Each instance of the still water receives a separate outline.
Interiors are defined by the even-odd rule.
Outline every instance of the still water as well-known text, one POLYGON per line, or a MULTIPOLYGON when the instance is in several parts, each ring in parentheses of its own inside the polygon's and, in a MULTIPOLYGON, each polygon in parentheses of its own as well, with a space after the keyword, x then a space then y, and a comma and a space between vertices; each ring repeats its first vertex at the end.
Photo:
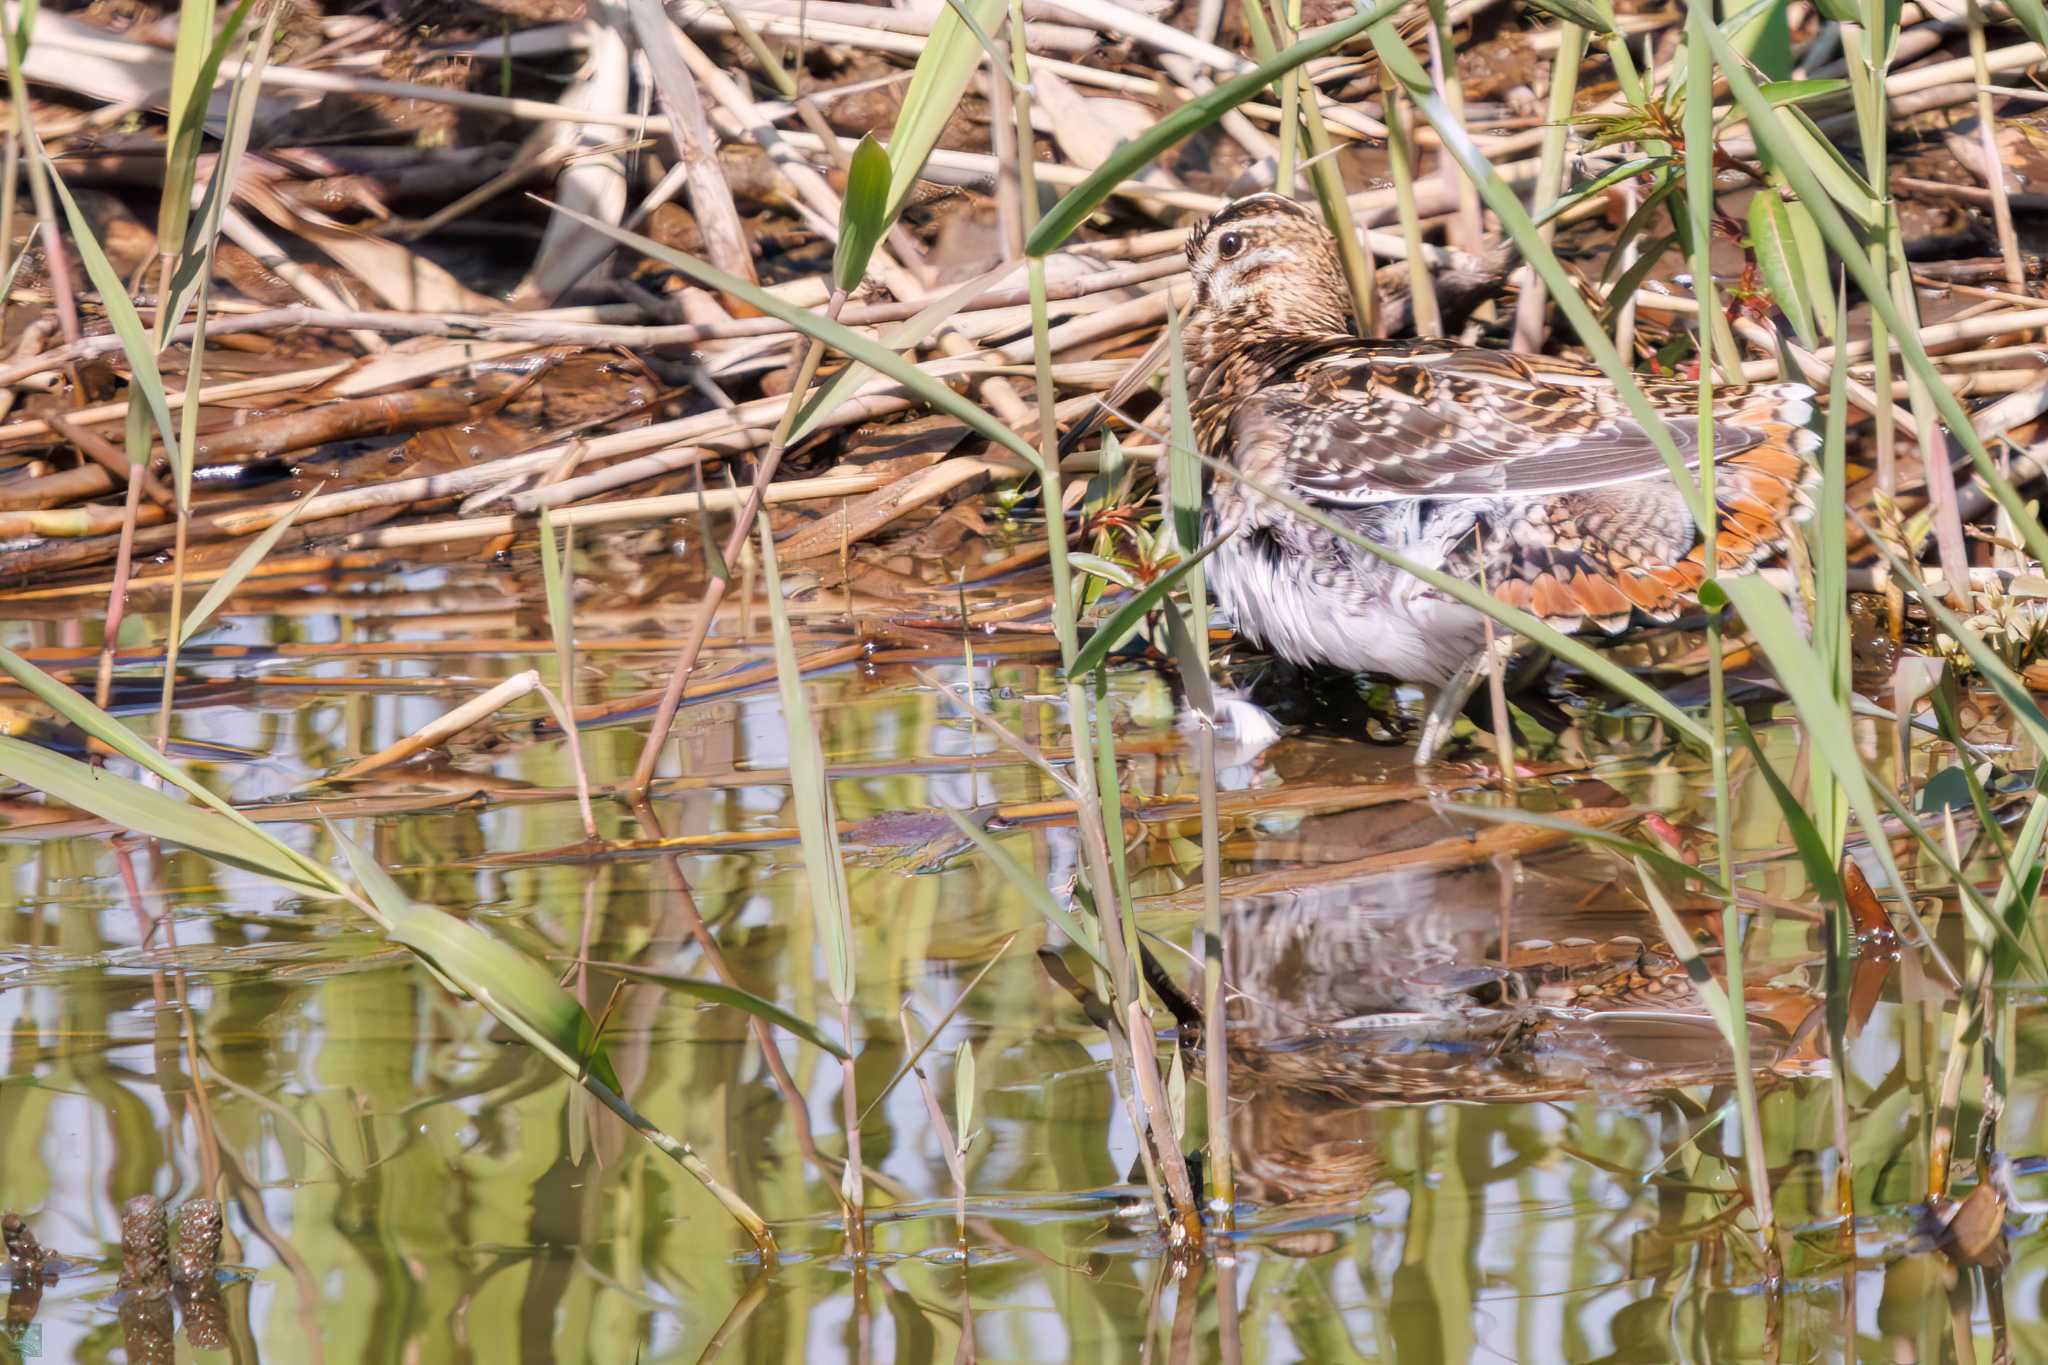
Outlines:
MULTIPOLYGON (((1420 783, 1402 746, 1329 716, 1222 769, 1238 1233, 1204 1258, 1171 1257, 1152 1227, 1102 1034, 1033 953, 1053 935, 1035 907, 934 810, 972 810, 1012 856, 1064 892, 1079 852, 1058 788, 918 675, 927 668, 1049 750, 1062 741, 1049 639, 1022 629, 977 630, 973 663, 938 630, 887 622, 955 610, 951 592, 913 609, 817 590, 794 605, 846 841, 857 940, 857 1087, 865 1105, 937 1022, 923 1071, 950 1114, 959 1046, 975 1058, 964 1231, 940 1138, 915 1079, 897 1085, 862 1123, 875 1252, 850 1262, 834 1196, 842 1161, 840 1066, 779 1030, 771 1065, 746 1014, 577 960, 731 981, 837 1033, 789 807, 785 739, 758 601, 720 620, 707 671, 736 673, 684 710, 649 810, 598 800, 599 842, 585 840, 567 751, 532 698, 426 760, 345 786, 308 785, 524 668, 554 669, 535 573, 468 567, 271 580, 189 654, 173 733, 205 779, 323 860, 338 857, 321 817, 371 849, 409 891, 549 963, 603 1020, 628 1096, 767 1217, 785 1254, 771 1271, 703 1189, 351 911, 11 795, 0 800, 0 1197, 63 1262, 54 1284, 16 1284, 0 1359, 276 1361, 1205 1361, 1544 1362, 2048 1360, 2048 1240, 2041 1233, 2048 1012, 2018 988, 2009 1102, 1997 1130, 2015 1172, 2001 1267, 1943 1254, 1925 1198, 1952 998, 1915 955, 1875 965, 1873 1004, 1846 1060, 1858 1222, 1835 1219, 1834 1122, 1820 1047, 1816 905, 1762 783, 1745 778, 1731 835, 1754 909, 1748 953, 1769 1163, 1790 1248, 1780 1282, 1752 1254, 1725 1047, 1672 968, 1625 861, 1554 836, 1513 841, 1431 804, 1507 800, 1479 767, 1420 783), (122 1204, 138 1194, 222 1200, 227 1230, 217 1333, 176 1333, 116 1288, 122 1204)), ((1194 762, 1169 674, 1134 661, 1116 671, 1112 698, 1142 921, 1162 962, 1190 981, 1200 870, 1194 762)), ((1680 834, 1712 825, 1703 772, 1641 720, 1575 710, 1512 799, 1544 811, 1655 811, 1680 834)), ((580 702, 652 687, 685 614, 594 593, 578 612, 580 702)), ((0 605, 0 642, 58 668, 96 603, 50 594, 0 605)), ((645 726, 632 718, 585 731, 585 759, 599 785, 630 773, 645 726)), ((1957 1195, 1972 1187, 1980 1076, 1966 1075, 1957 1195)), ((1922 904, 1953 961, 1963 954, 1954 904, 1930 878, 1922 904)), ((156 677, 139 652, 129 722, 152 727, 156 677)), ((1783 722, 1763 731, 1781 773, 1799 772, 1800 736, 1783 722)), ((9 724, 63 743, 17 691, 0 696, 9 724)), ((1204 1140, 1198 1066, 1187 1103, 1190 1148, 1204 1140)), ((1877 725, 1860 738, 1882 764, 1895 737, 1877 725)), ((978 593, 977 611, 1031 596, 978 593)))

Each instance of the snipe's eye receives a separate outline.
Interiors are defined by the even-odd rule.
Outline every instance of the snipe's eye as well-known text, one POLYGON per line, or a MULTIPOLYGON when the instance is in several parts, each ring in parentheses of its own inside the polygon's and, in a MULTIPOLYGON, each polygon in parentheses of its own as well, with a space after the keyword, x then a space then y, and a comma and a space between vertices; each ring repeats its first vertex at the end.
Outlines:
POLYGON ((1244 247, 1244 240, 1241 234, 1234 232, 1227 232, 1218 239, 1217 248, 1219 256, 1223 259, 1233 258, 1240 254, 1244 247))

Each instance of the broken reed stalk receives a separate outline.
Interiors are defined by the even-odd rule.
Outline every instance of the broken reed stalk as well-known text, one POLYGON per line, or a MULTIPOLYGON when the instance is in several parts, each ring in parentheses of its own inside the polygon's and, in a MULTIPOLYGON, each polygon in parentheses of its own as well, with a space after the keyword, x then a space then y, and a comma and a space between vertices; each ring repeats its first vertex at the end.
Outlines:
MULTIPOLYGON (((630 792, 644 795, 651 783, 674 718, 712 622, 731 584, 730 569, 745 547, 762 506, 764 495, 782 459, 789 433, 823 359, 825 343, 813 339, 808 344, 791 388, 784 414, 757 468, 755 479, 727 537, 720 562, 713 569, 691 629, 677 655, 629 785, 630 792)), ((835 287, 826 309, 827 318, 836 321, 847 300, 847 291, 835 287)))
POLYGON ((540 674, 530 668, 503 681, 375 754, 359 759, 323 780, 329 782, 347 781, 405 761, 481 722, 513 702, 528 695, 540 686, 540 674))

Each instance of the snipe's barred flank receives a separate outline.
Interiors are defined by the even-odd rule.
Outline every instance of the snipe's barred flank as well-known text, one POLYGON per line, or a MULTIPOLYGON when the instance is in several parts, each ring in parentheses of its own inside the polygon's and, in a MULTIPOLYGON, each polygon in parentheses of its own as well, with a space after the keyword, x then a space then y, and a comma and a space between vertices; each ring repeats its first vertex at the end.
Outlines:
MULTIPOLYGON (((1421 563, 1474 582, 1565 631, 1671 620, 1690 601, 1706 574, 1700 531, 1653 440, 1598 369, 1574 361, 1466 347, 1444 340, 1368 341, 1349 334, 1348 295, 1334 240, 1314 211, 1270 192, 1235 201, 1189 235, 1194 294, 1187 332, 1195 429, 1203 451, 1421 563)), ((1209 534, 1230 536, 1210 562, 1215 598, 1243 633, 1288 659, 1445 688, 1470 669, 1484 646, 1483 616, 1233 480, 1211 479, 1206 508, 1209 534)), ((1719 387, 1714 396, 1719 570, 1742 571, 1780 548, 1791 524, 1810 513, 1812 390, 1794 383, 1719 387)), ((1639 382, 1681 454, 1698 463, 1696 383, 1645 377, 1639 382)))

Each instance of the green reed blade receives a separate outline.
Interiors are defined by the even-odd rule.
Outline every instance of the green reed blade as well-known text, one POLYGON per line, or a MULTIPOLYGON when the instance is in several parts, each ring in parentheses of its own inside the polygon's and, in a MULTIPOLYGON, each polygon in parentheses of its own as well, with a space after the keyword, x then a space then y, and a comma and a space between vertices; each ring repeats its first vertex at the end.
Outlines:
POLYGON ((182 243, 186 236, 198 157, 203 144, 204 122, 221 66, 253 7, 253 0, 240 0, 216 38, 213 31, 217 8, 210 0, 193 0, 180 6, 166 121, 165 173, 159 212, 158 239, 160 244, 182 243))
POLYGON ((970 995, 1016 940, 1017 933, 1008 935, 926 1032, 924 1039, 910 1053, 891 1077, 869 1100, 859 1116, 858 1122, 863 1122, 909 1074, 914 1071, 937 1037, 959 1012, 970 995))
POLYGON ((1897 865, 1883 827, 1879 805, 1857 749, 1849 714, 1836 700, 1830 675, 1796 626, 1780 591, 1753 574, 1712 580, 1702 587, 1701 600, 1711 608, 1732 605, 1764 654, 1795 709, 1818 757, 1825 762, 1864 829, 1895 895, 1905 898, 1908 885, 1897 865))
POLYGON ((837 829, 837 821, 817 726, 807 701, 784 598, 771 530, 765 513, 758 520, 764 587, 769 603, 778 682, 787 742, 791 793, 813 915, 825 959, 828 986, 836 1002, 845 1008, 852 1000, 855 987, 854 948, 849 896, 837 829))
MULTIPOLYGON (((1011 260, 957 286, 890 331, 880 343, 894 353, 919 344, 932 330, 949 320, 966 302, 1006 282, 1021 264, 1011 260)), ((786 442, 793 445, 821 427, 825 419, 874 372, 857 361, 841 367, 811 394, 797 414, 786 442)))
POLYGON ((1529 216, 1519 197, 1499 176, 1467 130, 1438 95, 1431 78, 1386 22, 1374 26, 1371 37, 1386 74, 1401 84, 1439 136, 1445 152, 1455 158, 1529 265, 1539 276, 1596 365, 1615 386, 1619 397, 1663 458, 1675 485, 1684 495, 1697 523, 1704 526, 1710 514, 1699 482, 1678 449, 1670 431, 1641 390, 1634 375, 1529 216))
MULTIPOLYGON (((233 805, 181 769, 84 696, 7 649, 0 646, 0 668, 67 721, 146 770, 181 789, 215 811, 262 838, 272 838, 233 805)), ((317 863, 278 841, 276 846, 294 863, 301 881, 308 877, 323 884, 332 882, 332 874, 317 863)))
MULTIPOLYGON (((1660 885, 1647 864, 1639 860, 1635 865, 1644 895, 1674 956, 1679 958, 1708 1012, 1725 1039, 1738 1056, 1746 1055, 1747 1020, 1737 1016, 1733 1003, 1701 955, 1691 933, 1673 910, 1660 885)), ((1739 1089, 1745 1087, 1745 1077, 1739 1073, 1735 1078, 1739 1089)), ((1744 1103, 1753 1108, 1753 1095, 1744 1103)))
POLYGON ((954 1122, 957 1150, 964 1153, 972 1142, 976 1091, 976 1061, 970 1042, 964 1038, 956 1048, 954 1056, 954 1093, 955 1103, 954 1122))
MULTIPOLYGON (((1972 426, 1967 413, 1935 367, 1914 327, 1908 326, 1891 295, 1890 283, 1870 258, 1865 242, 1845 221, 1835 201, 1822 187, 1813 150, 1807 143, 1788 131, 1792 123, 1777 117, 1722 36, 1709 25, 1705 32, 1732 97, 1748 118, 1752 133, 1813 213, 1823 235, 1889 331, 1910 369, 1924 382, 1944 427, 1965 447, 1986 489, 2011 515, 2035 561, 2048 563, 2048 533, 1999 469, 1972 426)), ((1861 203, 1867 211, 1872 201, 1866 197, 1861 203)), ((1851 195, 1844 206, 1858 202, 1851 195)))
POLYGON ((1590 180, 1575 184, 1532 218, 1532 224, 1540 228, 1571 208, 1612 187, 1632 178, 1673 164, 1673 158, 1666 156, 1646 156, 1621 163, 1590 180))
POLYGON ((573 1076, 588 1074, 616 1093, 623 1088, 589 1014, 538 962, 469 922, 409 898, 367 850, 330 828, 330 834, 343 852, 357 882, 388 921, 387 936, 425 958, 449 980, 542 1050, 573 1076))
POLYGON ((332 880, 315 877, 284 852, 276 838, 132 780, 22 740, 0 736, 0 775, 29 786, 64 804, 140 834, 193 849, 218 860, 316 894, 336 895, 339 887, 332 880))
MULTIPOLYGON (((890 173, 883 231, 899 217, 940 135, 958 109, 968 83, 983 57, 982 39, 961 20, 961 13, 949 6, 939 9, 906 91, 887 146, 890 173)), ((1005 0, 964 0, 963 7, 984 33, 1002 16, 1005 0)))
POLYGON ((1799 258, 1799 245, 1793 229, 1787 204, 1775 193, 1766 188, 1752 196, 1746 220, 1750 245, 1769 290, 1804 345, 1810 349, 1819 345, 1813 308, 1806 291, 1809 274, 1799 258))
MULTIPOLYGON (((30 139, 34 155, 42 159, 50 181, 61 200, 80 258, 100 298, 128 361, 134 385, 141 390, 173 466, 180 462, 180 447, 166 397, 166 390, 156 359, 156 347, 147 334, 125 284, 107 258, 89 224, 38 139, 30 139)), ((142 451, 130 448, 130 461, 138 463, 145 457, 142 451)))

